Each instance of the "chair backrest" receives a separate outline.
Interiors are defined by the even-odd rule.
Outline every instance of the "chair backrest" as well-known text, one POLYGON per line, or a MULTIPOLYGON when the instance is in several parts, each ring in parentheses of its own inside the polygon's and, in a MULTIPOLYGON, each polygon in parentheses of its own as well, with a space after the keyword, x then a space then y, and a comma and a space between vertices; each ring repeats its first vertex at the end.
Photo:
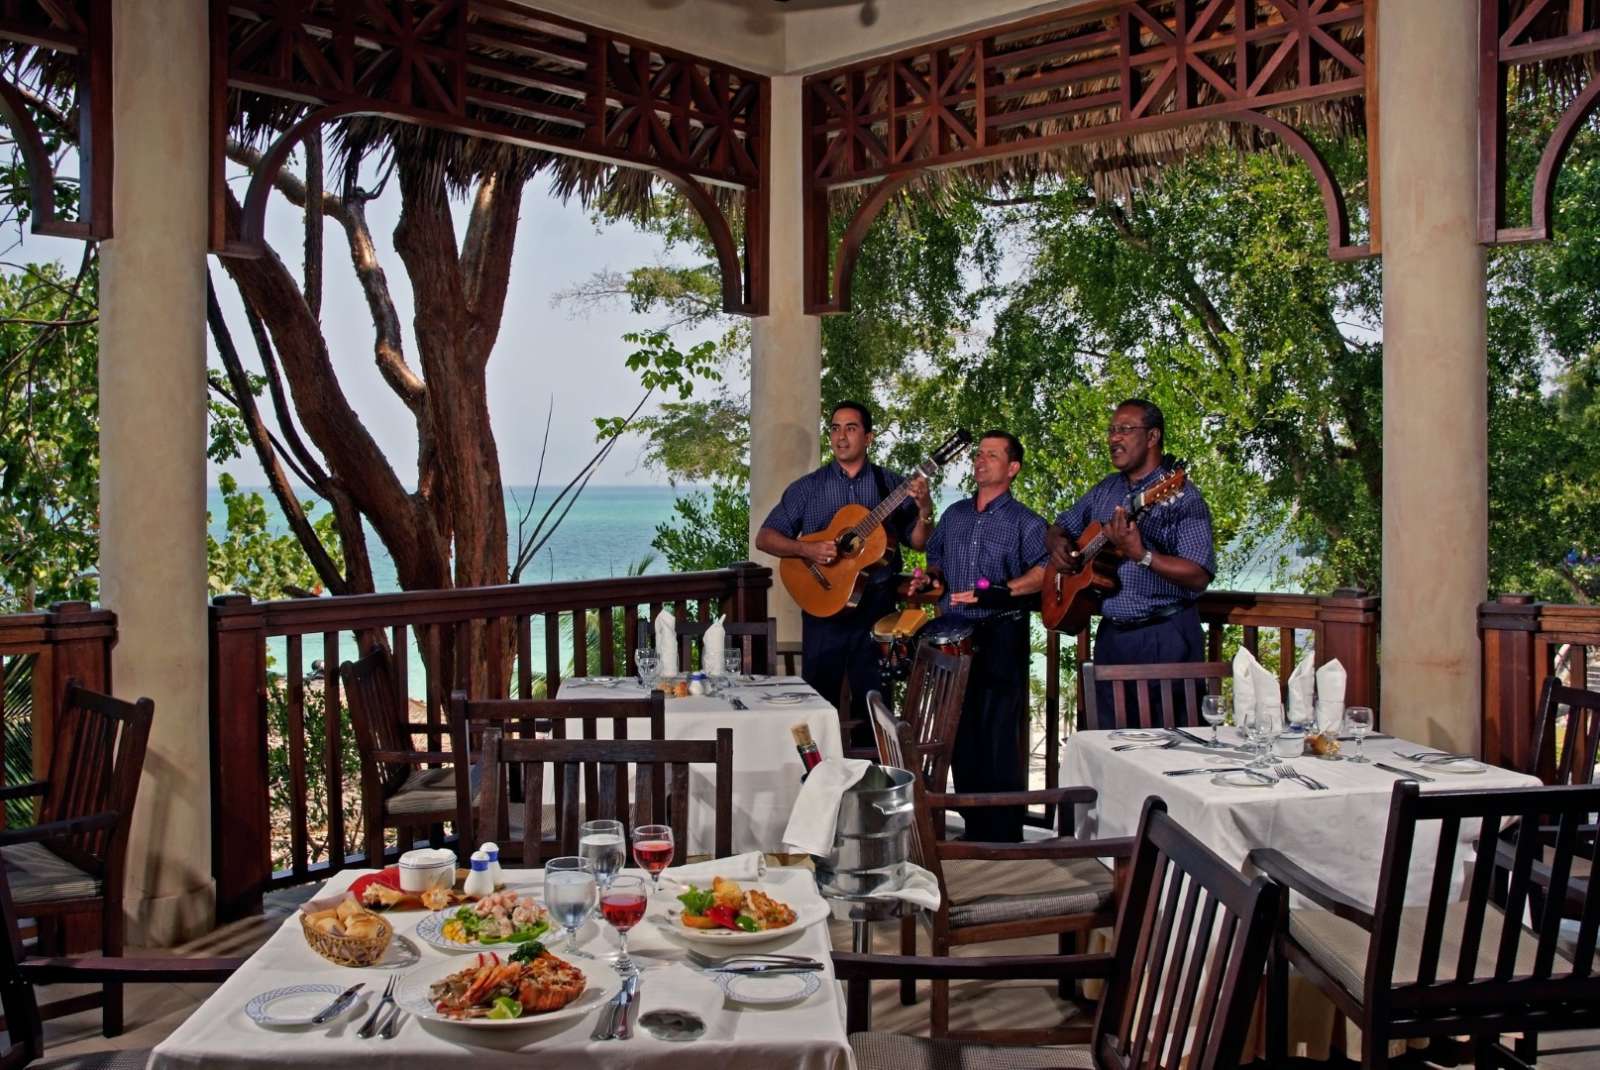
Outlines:
MULTIPOLYGON (((345 662, 340 667, 356 739, 364 764, 372 760, 367 756, 380 751, 400 752, 413 750, 413 744, 406 727, 408 712, 406 701, 399 691, 390 652, 380 644, 374 644, 366 655, 353 662, 345 662)), ((408 774, 408 769, 402 765, 382 764, 379 769, 386 795, 398 790, 408 774)))
POLYGON ((945 790, 972 661, 971 655, 946 653, 930 644, 922 644, 916 654, 901 707, 901 716, 911 726, 913 736, 917 742, 918 769, 930 791, 945 790))
POLYGON ((144 697, 132 703, 86 689, 69 680, 56 718, 47 787, 40 805, 40 824, 115 813, 116 823, 74 834, 51 845, 61 853, 78 855, 80 860, 95 862, 94 868, 120 868, 145 757, 153 713, 153 701, 144 697))
MULTIPOLYGON (((727 642, 737 644, 742 652, 743 672, 776 675, 777 660, 776 619, 770 617, 762 622, 724 622, 724 631, 727 642)), ((679 663, 681 671, 687 672, 696 666, 703 667, 701 659, 694 656, 696 647, 703 649, 704 636, 711 622, 692 621, 679 623, 676 628, 679 647, 679 663)), ((715 671, 720 672, 721 666, 716 666, 715 671)))
MULTIPOLYGON (((918 746, 913 727, 907 722, 896 718, 887 706, 880 693, 874 690, 868 692, 866 700, 876 739, 880 764, 916 772, 918 746)), ((914 812, 909 846, 912 862, 930 871, 937 881, 941 893, 940 914, 947 912, 948 897, 937 847, 938 837, 936 822, 927 799, 929 789, 920 776, 914 776, 912 784, 914 812)))
MULTIPOLYGON (((577 854, 582 821, 607 818, 622 821, 625 836, 635 824, 658 823, 670 825, 683 855, 690 853, 688 814, 691 764, 714 766, 715 858, 732 854, 732 729, 718 728, 715 740, 504 739, 499 729, 489 727, 483 734, 481 763, 483 783, 502 783, 502 767, 519 769, 525 792, 522 855, 525 864, 538 865, 548 856, 542 833, 546 805, 544 795, 547 777, 553 789, 557 818, 554 842, 556 854, 577 854), (633 804, 627 801, 630 774, 634 785, 633 804), (594 791, 582 790, 592 781, 594 791)), ((499 827, 500 793, 484 791, 481 820, 487 828, 499 827)))
POLYGON ((1164 801, 1153 796, 1146 798, 1133 865, 1117 921, 1113 972, 1100 1002, 1092 1042, 1096 1065, 1121 1070, 1134 1067, 1211 1070, 1238 1065, 1279 909, 1280 889, 1264 877, 1246 878, 1168 816, 1164 801))
POLYGON ((1600 692, 1563 686, 1557 678, 1551 677, 1545 681, 1540 698, 1538 723, 1534 744, 1535 768, 1528 771, 1539 776, 1547 785, 1593 784, 1597 759, 1600 755, 1600 692))
POLYGON ((1600 894, 1586 872, 1574 873, 1575 847, 1590 834, 1593 813, 1600 811, 1600 786, 1574 786, 1422 794, 1416 782, 1400 780, 1394 786, 1367 961, 1365 1001, 1377 1020, 1395 1022, 1418 1016, 1437 1018, 1443 1008, 1465 1018, 1492 1013, 1506 1032, 1513 1032, 1542 1015, 1572 1013, 1583 1007, 1591 1019, 1600 996, 1600 979, 1591 974, 1600 919, 1600 894), (1434 856, 1415 979, 1394 980, 1401 926, 1416 932, 1415 914, 1406 914, 1407 882, 1418 842, 1434 856), (1581 918, 1572 960, 1559 956, 1562 916, 1581 918), (1464 901, 1452 884, 1468 861, 1472 870, 1464 901), (1449 958, 1442 953, 1447 932, 1460 950, 1449 958), (1462 842, 1476 837, 1476 846, 1462 852, 1462 842), (1548 847, 1543 829, 1553 830, 1553 847, 1548 847), (1531 917, 1531 932, 1520 924, 1525 915, 1531 917))
POLYGON ((1200 699, 1203 694, 1220 694, 1222 680, 1231 678, 1231 665, 1218 662, 1166 663, 1138 665, 1097 665, 1088 661, 1081 666, 1081 685, 1084 698, 1085 723, 1078 727, 1101 728, 1103 711, 1098 709, 1097 683, 1112 682, 1114 728, 1192 727, 1201 723, 1200 699), (1128 701, 1131 690, 1133 699, 1131 710, 1128 701))

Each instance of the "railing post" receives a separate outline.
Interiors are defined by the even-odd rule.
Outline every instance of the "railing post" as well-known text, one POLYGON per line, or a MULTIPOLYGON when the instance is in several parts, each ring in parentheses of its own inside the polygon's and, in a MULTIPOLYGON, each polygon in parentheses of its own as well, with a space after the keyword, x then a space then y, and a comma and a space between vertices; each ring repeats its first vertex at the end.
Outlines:
POLYGON ((1541 607, 1527 594, 1504 594, 1494 601, 1479 605, 1479 627, 1482 651, 1482 757, 1489 763, 1535 774, 1541 757, 1532 752, 1536 697, 1535 637, 1540 627, 1541 607))
POLYGON ((267 699, 265 677, 265 616, 245 595, 226 595, 215 598, 210 609, 210 699, 213 865, 219 922, 261 912, 262 896, 271 874, 269 800, 267 699))
POLYGON ((1317 617, 1320 633, 1316 651, 1316 664, 1320 665, 1337 658, 1346 671, 1345 704, 1372 707, 1378 716, 1378 645, 1380 600, 1359 588, 1341 588, 1318 600, 1317 617))
MULTIPOLYGON (((734 588, 730 616, 730 620, 741 623, 765 623, 768 618, 768 591, 772 585, 772 573, 770 569, 752 562, 745 561, 735 563, 729 567, 733 575, 734 588)), ((752 645, 752 656, 754 665, 763 665, 773 653, 766 650, 764 642, 752 645)))
POLYGON ((44 632, 45 652, 35 667, 32 718, 32 732, 35 774, 42 778, 48 774, 54 742, 56 712, 61 708, 68 679, 75 679, 82 687, 111 694, 111 650, 116 640, 116 616, 109 611, 96 609, 87 602, 72 601, 53 604, 47 614, 44 632))

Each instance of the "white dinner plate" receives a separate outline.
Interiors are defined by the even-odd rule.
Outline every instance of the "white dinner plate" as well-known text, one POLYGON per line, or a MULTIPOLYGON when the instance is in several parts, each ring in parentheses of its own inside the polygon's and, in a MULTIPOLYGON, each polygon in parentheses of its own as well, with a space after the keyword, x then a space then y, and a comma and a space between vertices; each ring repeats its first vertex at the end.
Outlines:
MULTIPOLYGON (((457 905, 446 911, 427 914, 418 923, 416 929, 417 938, 437 949, 453 952, 472 952, 488 950, 499 951, 513 951, 520 945, 521 941, 505 941, 493 943, 459 943, 446 939, 442 933, 443 926, 461 906, 457 905)), ((552 920, 551 927, 537 939, 542 940, 553 939, 558 930, 552 920)), ((526 891, 518 893, 526 895, 526 891)))
POLYGON ((769 695, 763 695, 759 697, 759 701, 777 705, 796 705, 802 703, 808 696, 795 693, 778 693, 769 695))
POLYGON ((1225 786, 1247 788, 1270 788, 1275 786, 1276 780, 1264 775, 1255 775, 1242 771, 1233 771, 1219 774, 1213 778, 1213 783, 1225 786))
POLYGON ((1168 733, 1162 731, 1129 729, 1112 731, 1111 738, 1119 740, 1134 741, 1158 741, 1168 739, 1168 733))
POLYGON ((1418 763, 1431 774, 1437 772, 1455 774, 1480 774, 1486 772, 1489 767, 1481 762, 1468 760, 1459 761, 1418 763))
MULTIPOLYGON (((253 997, 245 1006, 245 1012, 256 1024, 267 1027, 303 1026, 311 1024, 314 1017, 329 1006, 344 991, 345 986, 334 984, 295 984, 263 992, 253 997)), ((360 1001, 359 996, 338 1013, 335 1018, 348 1012, 351 1006, 360 1001)))
POLYGON ((728 997, 738 1002, 750 1004, 788 1003, 807 998, 820 990, 820 971, 816 972, 766 974, 742 974, 714 973, 716 983, 728 997))
POLYGON ((597 960, 577 960, 574 964, 584 973, 587 984, 585 990, 577 999, 557 1010, 510 1019, 492 1019, 486 1018, 454 1019, 438 1012, 429 996, 430 985, 472 965, 467 960, 451 959, 427 963, 402 978, 395 1000, 401 1007, 423 1020, 477 1029, 520 1028, 570 1019, 597 1010, 620 990, 621 978, 608 963, 597 960))
MULTIPOLYGON (((831 914, 827 903, 820 900, 793 906, 797 915, 795 923, 779 929, 751 932, 722 929, 705 930, 688 928, 681 923, 683 907, 675 898, 664 896, 656 903, 652 903, 648 917, 663 931, 688 942, 705 946, 731 946, 755 944, 777 940, 796 934, 808 927, 828 918, 831 914)), ((780 902, 789 902, 781 889, 760 885, 745 885, 758 889, 780 902)))

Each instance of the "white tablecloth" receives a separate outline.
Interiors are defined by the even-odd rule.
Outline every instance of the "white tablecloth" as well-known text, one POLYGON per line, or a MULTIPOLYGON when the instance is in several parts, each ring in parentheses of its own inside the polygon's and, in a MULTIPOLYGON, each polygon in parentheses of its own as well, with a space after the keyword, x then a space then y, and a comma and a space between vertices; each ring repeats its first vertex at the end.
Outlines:
MULTIPOLYGON (((802 767, 789 728, 800 721, 807 723, 823 757, 843 757, 837 710, 797 677, 755 677, 756 685, 739 686, 715 696, 698 695, 665 700, 667 738, 714 740, 719 727, 733 730, 733 851, 783 852, 782 836, 801 785, 802 767), (807 697, 790 705, 773 701, 771 696, 804 692, 807 697), (735 697, 749 708, 740 711, 731 704, 735 697)), ((715 794, 710 767, 696 766, 691 770, 690 854, 710 854, 714 849, 715 794)), ((560 699, 591 700, 644 697, 646 693, 637 683, 578 677, 562 681, 557 692, 560 699)), ((609 736, 610 722, 601 722, 600 736, 609 736)))
MULTIPOLYGON (((394 1040, 360 1039, 354 1034, 396 968, 350 969, 327 963, 306 946, 297 917, 291 917, 246 964, 156 1049, 152 1070, 187 1068, 384 1067, 403 1068, 533 1066, 674 1069, 693 1064, 727 1070, 838 1070, 853 1065, 830 967, 818 992, 795 1004, 748 1006, 727 1002, 707 978, 685 964, 684 946, 664 935, 648 920, 629 933, 629 953, 648 965, 642 974, 641 1007, 684 1006, 709 1014, 705 1036, 692 1042, 660 1042, 638 1027, 631 1041, 590 1041, 599 1011, 566 1021, 514 1029, 488 1030, 420 1021, 408 1014, 394 1040), (365 980, 365 999, 329 1026, 271 1029, 255 1026, 242 1009, 253 995, 288 984, 325 982, 345 986, 365 980)), ((390 915, 396 934, 385 961, 394 961, 402 936, 420 950, 420 969, 449 956, 467 965, 471 957, 437 950, 413 937, 421 912, 390 915)), ((769 870, 763 882, 779 888, 781 897, 796 907, 818 900, 812 873, 798 868, 769 870)), ((772 944, 760 944, 760 950, 804 954, 829 962, 827 927, 823 922, 772 944)), ((596 954, 614 954, 617 938, 610 927, 591 919, 580 932, 580 945, 596 954)), ((511 871, 507 883, 537 892, 543 876, 536 871, 511 871)), ((341 890, 364 871, 345 871, 329 881, 325 890, 341 890)), ((550 940, 551 948, 564 947, 564 937, 550 940)))
MULTIPOLYGON (((1134 835, 1145 798, 1152 793, 1165 799, 1171 816, 1227 861, 1241 868, 1250 849, 1270 846, 1358 902, 1371 905, 1375 900, 1395 774, 1366 765, 1304 757, 1292 760, 1297 769, 1329 786, 1327 791, 1312 791, 1287 780, 1270 789, 1216 785, 1210 776, 1167 777, 1162 771, 1200 767, 1208 764, 1243 765, 1242 751, 1217 751, 1187 743, 1170 749, 1111 750, 1118 742, 1106 731, 1079 731, 1068 739, 1063 761, 1061 784, 1096 787, 1100 797, 1081 822, 1083 834, 1106 837, 1134 835)), ((1396 750, 1412 753, 1431 749, 1399 740, 1366 740, 1366 757, 1401 768, 1413 768, 1436 779, 1420 785, 1423 792, 1538 786, 1537 778, 1491 766, 1481 774, 1452 774, 1415 766, 1396 757, 1396 750)), ((1407 884, 1407 902, 1426 903, 1437 845, 1437 822, 1419 824, 1407 884)), ((1454 881, 1460 880, 1477 834, 1476 822, 1462 822, 1454 881)), ((1242 736, 1233 729, 1222 729, 1222 741, 1242 746, 1242 736)), ((1346 742, 1346 753, 1354 753, 1354 744, 1346 742)))

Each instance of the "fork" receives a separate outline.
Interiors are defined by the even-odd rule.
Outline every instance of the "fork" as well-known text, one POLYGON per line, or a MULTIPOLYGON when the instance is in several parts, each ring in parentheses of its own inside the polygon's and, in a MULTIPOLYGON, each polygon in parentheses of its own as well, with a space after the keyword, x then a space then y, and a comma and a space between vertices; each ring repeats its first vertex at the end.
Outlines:
POLYGON ((385 1007, 394 1004, 394 993, 396 986, 397 976, 390 976, 381 999, 370 1015, 357 1032, 357 1036, 362 1039, 370 1039, 376 1030, 378 1021, 385 1007))
POLYGON ((1162 742, 1141 742, 1116 745, 1110 749, 1114 752, 1119 752, 1142 749, 1169 749, 1178 745, 1179 741, 1176 737, 1162 742))
POLYGON ((1303 775, 1287 764, 1277 764, 1272 771, 1281 779, 1289 779, 1300 783, 1309 790, 1326 790, 1326 786, 1303 775))
POLYGON ((1447 752, 1420 752, 1408 754, 1396 752, 1398 757, 1407 760, 1425 764, 1434 763, 1443 764, 1467 760, 1475 760, 1475 756, 1463 753, 1447 752))
POLYGON ((818 961, 808 956, 776 954, 762 954, 752 953, 731 955, 725 958, 718 958, 689 948, 688 957, 697 965, 710 967, 721 966, 731 962, 769 962, 785 964, 812 964, 818 961))

